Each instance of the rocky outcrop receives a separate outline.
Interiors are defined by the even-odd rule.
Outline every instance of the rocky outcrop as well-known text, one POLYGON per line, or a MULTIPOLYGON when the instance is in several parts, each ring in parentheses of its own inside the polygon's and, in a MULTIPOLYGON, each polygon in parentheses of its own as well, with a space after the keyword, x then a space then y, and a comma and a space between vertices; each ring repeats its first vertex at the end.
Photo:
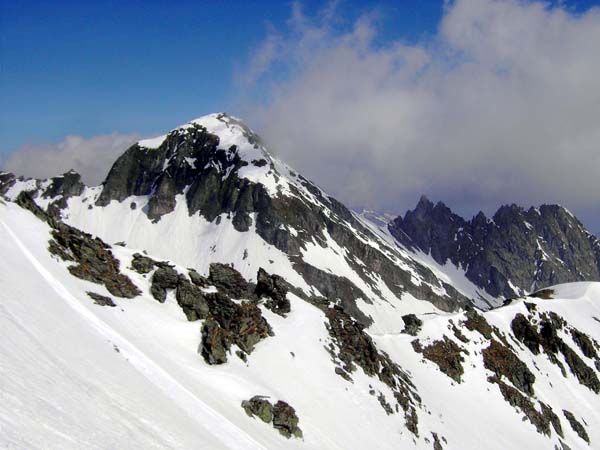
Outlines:
MULTIPOLYGON (((217 334, 223 341, 223 346, 227 350, 235 343, 244 353, 250 354, 258 342, 272 334, 272 329, 266 320, 262 316, 260 309, 252 302, 235 303, 228 297, 220 292, 206 294, 206 299, 210 313, 210 317, 215 322, 210 330, 203 326, 203 335, 210 339, 217 334)), ((202 353, 206 360, 210 361, 210 348, 205 347, 203 338, 202 353)))
POLYGON ((118 297, 132 298, 142 293, 125 274, 120 273, 118 260, 113 256, 109 246, 99 239, 61 223, 52 232, 52 239, 49 244, 49 251, 64 260, 77 263, 68 267, 69 272, 78 278, 104 285, 110 293, 118 297))
POLYGON ((183 311, 189 321, 193 321, 209 317, 210 312, 207 300, 203 291, 184 277, 180 276, 178 282, 176 293, 176 298, 177 302, 183 311))
POLYGON ((464 373, 464 369, 462 365, 464 361, 462 354, 467 352, 445 335, 442 340, 438 340, 425 347, 421 346, 418 340, 413 341, 413 349, 419 353, 423 353, 423 357, 433 362, 439 367, 440 371, 448 376, 458 383, 461 383, 461 378, 464 373))
POLYGON ((578 435, 578 436, 589 444, 590 440, 588 435, 584 427, 576 418, 573 413, 567 410, 563 410, 563 414, 568 421, 571 427, 578 435))
POLYGON ((242 407, 250 417, 257 417, 266 423, 272 423, 273 427, 277 430, 284 436, 288 438, 294 437, 299 438, 303 438, 302 430, 298 427, 299 420, 294 408, 284 401, 280 400, 273 405, 263 396, 255 396, 248 400, 242 401, 242 407))
POLYGON ((273 407, 271 403, 263 396, 255 396, 248 400, 244 400, 241 405, 247 414, 251 417, 255 416, 259 418, 266 423, 270 423, 273 419, 273 407))
POLYGON ((415 314, 408 314, 401 317, 404 323, 404 328, 402 332, 413 336, 417 335, 421 328, 423 323, 415 314))
MULTIPOLYGON (((343 378, 350 381, 352 372, 359 366, 366 375, 377 378, 393 391, 394 401, 393 411, 398 412, 402 409, 406 427, 418 437, 418 417, 416 411, 416 406, 420 405, 420 399, 413 384, 410 379, 409 375, 405 372, 384 353, 379 351, 368 334, 364 331, 364 327, 341 308, 337 306, 330 308, 325 304, 316 302, 315 304, 323 310, 328 320, 326 325, 333 342, 327 348, 335 365, 335 372, 343 378)), ((389 402, 378 400, 388 413, 389 402)))
POLYGON ((548 286, 571 281, 600 281, 600 243, 568 210, 556 205, 544 205, 526 210, 514 205, 502 206, 490 221, 482 212, 469 221, 457 215, 441 202, 434 204, 423 196, 415 209, 389 223, 389 230, 397 240, 409 249, 417 249, 430 254, 440 264, 451 263, 464 269, 468 279, 494 297, 510 298, 548 286))
POLYGON ((131 265, 133 270, 141 274, 148 274, 154 269, 156 265, 156 261, 150 258, 139 253, 135 253, 133 256, 131 265))
POLYGON ((209 274, 208 279, 209 283, 213 285, 222 292, 228 296, 235 299, 251 299, 255 298, 254 289, 255 291, 255 285, 247 281, 239 272, 229 265, 217 263, 212 263, 209 267, 209 274))
POLYGON ((534 401, 526 397, 518 390, 508 385, 497 378, 493 377, 490 380, 498 385, 501 393, 505 400, 512 406, 522 411, 531 424, 535 426, 538 432, 547 436, 551 436, 551 424, 558 435, 562 437, 563 433, 560 420, 552 408, 542 402, 538 402, 540 411, 536 407, 534 401))
POLYGON ((103 306, 116 307, 116 305, 113 300, 109 297, 105 296, 89 291, 88 290, 87 294, 94 302, 96 304, 100 306, 103 306))
POLYGON ((81 180, 81 175, 74 170, 70 170, 62 175, 51 178, 48 187, 43 191, 42 196, 45 198, 54 198, 59 196, 64 197, 69 197, 81 195, 85 187, 85 186, 81 180))
POLYGON ((560 368, 565 377, 566 373, 562 360, 566 362, 570 370, 580 383, 596 393, 600 393, 600 380, 592 367, 588 366, 576 352, 559 336, 558 331, 564 330, 570 333, 574 341, 588 358, 594 358, 598 367, 598 358, 592 341, 583 333, 566 323, 566 321, 554 313, 530 314, 529 318, 521 314, 517 314, 510 324, 516 338, 526 346, 532 353, 536 355, 543 351, 548 357, 551 362, 560 368), (559 354, 563 358, 558 358, 559 354))
POLYGON ((161 303, 165 302, 167 295, 167 290, 171 290, 178 287, 179 279, 179 274, 174 268, 166 263, 162 263, 154 273, 151 280, 151 293, 154 298, 161 303))
POLYGON ((264 269, 260 268, 257 275, 257 285, 256 283, 255 293, 258 298, 266 297, 265 306, 275 313, 285 317, 286 314, 290 312, 291 306, 289 299, 287 299, 287 293, 290 288, 289 284, 280 275, 269 275, 264 269))
POLYGON ((49 242, 48 251, 62 260, 74 263, 68 266, 69 273, 77 277, 95 283, 104 285, 111 294, 119 297, 132 298, 142 293, 129 278, 120 272, 120 263, 113 255, 109 246, 101 240, 68 225, 42 210, 34 201, 29 192, 22 191, 17 197, 16 203, 31 212, 50 226, 52 238, 49 242))
POLYGON ((528 395, 534 395, 534 390, 535 376, 529 369, 508 346, 504 345, 493 338, 490 344, 482 353, 485 368, 493 372, 498 380, 505 378, 509 380, 515 387, 528 395))
POLYGON ((7 172, 0 172, 0 196, 3 196, 14 184, 16 180, 16 178, 14 174, 7 172))
POLYGON ((273 407, 273 427, 280 432, 280 433, 287 438, 293 437, 302 438, 302 432, 298 425, 299 421, 294 408, 287 403, 281 400, 279 400, 273 407))

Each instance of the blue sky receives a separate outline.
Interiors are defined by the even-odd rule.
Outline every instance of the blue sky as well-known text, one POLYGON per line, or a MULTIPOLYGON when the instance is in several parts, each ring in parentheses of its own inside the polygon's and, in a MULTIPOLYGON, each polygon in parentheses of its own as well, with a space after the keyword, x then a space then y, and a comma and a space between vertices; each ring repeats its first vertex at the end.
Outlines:
MULTIPOLYGON (((41 2, 2 0, 0 15, 0 99, 0 133, 2 137, 0 152, 7 153, 24 144, 38 144, 57 141, 69 134, 88 136, 113 132, 145 134, 159 132, 207 112, 226 110, 235 112, 239 91, 234 81, 236 70, 240 70, 250 54, 272 27, 282 28, 290 16, 291 2, 219 1, 63 1, 41 2)), ((349 2, 342 3, 344 19, 351 23, 353 17, 375 8, 386 16, 383 40, 401 35, 408 40, 421 38, 434 30, 443 9, 440 1, 349 2)), ((303 2, 307 15, 319 7, 320 2, 303 2)))
POLYGON ((467 217, 481 209, 489 215, 500 205, 513 202, 525 206, 556 202, 568 207, 596 232, 600 231, 600 128, 600 51, 600 1, 485 0, 419 1, 338 0, 331 15, 323 2, 301 1, 302 15, 295 15, 293 2, 213 1, 62 1, 42 2, 0 0, 0 165, 19 174, 46 177, 75 167, 89 183, 100 183, 114 159, 136 138, 160 134, 206 112, 226 111, 240 116, 263 135, 271 150, 352 208, 368 207, 398 214, 414 206, 422 193, 444 202, 467 217), (244 76, 254 71, 261 75, 248 81, 244 76))

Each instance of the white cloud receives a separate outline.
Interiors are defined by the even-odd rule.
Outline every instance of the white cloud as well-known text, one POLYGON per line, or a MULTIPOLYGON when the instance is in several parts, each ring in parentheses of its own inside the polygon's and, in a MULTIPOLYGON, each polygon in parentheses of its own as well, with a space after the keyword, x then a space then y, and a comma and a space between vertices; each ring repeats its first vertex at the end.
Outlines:
POLYGON ((105 135, 100 135, 87 138, 79 136, 67 136, 60 143, 43 145, 27 145, 23 146, 9 156, 2 164, 2 169, 21 175, 38 178, 46 178, 64 173, 70 169, 74 169, 81 174, 84 182, 89 185, 96 185, 103 181, 114 161, 132 144, 140 137, 134 134, 125 135, 116 133, 105 135))
POLYGON ((513 202, 524 204, 561 203, 579 212, 598 211, 600 186, 600 9, 591 9, 580 15, 543 3, 512 0, 458 0, 447 5, 436 37, 413 46, 394 41, 383 47, 377 43, 378 21, 369 15, 358 20, 350 30, 337 27, 330 12, 311 19, 295 8, 288 30, 279 30, 265 42, 277 42, 277 47, 266 45, 262 60, 259 49, 251 78, 259 81, 255 88, 269 93, 266 104, 247 104, 248 116, 280 156, 343 201, 353 206, 369 205, 398 213, 413 205, 422 193, 445 201, 462 212, 493 211, 500 203, 513 202), (287 75, 280 81, 270 75, 274 68, 287 75))

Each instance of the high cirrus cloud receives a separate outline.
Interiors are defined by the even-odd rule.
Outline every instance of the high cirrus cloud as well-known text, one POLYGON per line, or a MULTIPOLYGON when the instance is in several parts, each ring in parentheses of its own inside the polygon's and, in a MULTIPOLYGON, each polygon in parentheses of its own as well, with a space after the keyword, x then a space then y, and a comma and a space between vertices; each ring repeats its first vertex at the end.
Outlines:
POLYGON ((444 4, 444 14, 435 36, 413 46, 394 41, 381 46, 376 15, 363 16, 350 28, 338 29, 331 13, 308 18, 295 6, 288 29, 273 31, 251 57, 243 88, 267 92, 267 102, 246 105, 270 145, 287 161, 342 200, 356 207, 368 205, 398 213, 413 205, 422 192, 470 214, 480 208, 489 211, 507 201, 526 205, 557 201, 587 216, 599 209, 600 175, 600 9, 592 9, 577 14, 558 4, 511 0, 459 0, 444 4), (270 77, 273 68, 286 76, 270 77))
POLYGON ((74 169, 82 175, 83 181, 90 185, 97 185, 104 179, 115 160, 125 149, 138 140, 139 136, 132 134, 111 133, 106 135, 100 135, 87 138, 79 136, 67 136, 60 143, 41 145, 26 145, 11 154, 1 167, 18 175, 39 178, 46 178, 64 173, 70 169, 74 169))

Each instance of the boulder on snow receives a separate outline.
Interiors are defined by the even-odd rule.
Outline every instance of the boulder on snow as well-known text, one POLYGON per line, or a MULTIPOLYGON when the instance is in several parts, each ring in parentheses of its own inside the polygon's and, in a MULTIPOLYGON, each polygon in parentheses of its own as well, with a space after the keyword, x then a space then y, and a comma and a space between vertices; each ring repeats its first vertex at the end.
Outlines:
POLYGON ((244 400, 241 405, 242 407, 250 417, 254 416, 259 417, 262 421, 266 423, 270 423, 273 419, 273 407, 269 401, 265 399, 265 397, 256 395, 249 400, 244 400))
POLYGON ((290 312, 291 308, 290 302, 287 298, 287 293, 290 286, 280 275, 269 275, 264 269, 260 268, 257 274, 257 282, 255 290, 255 293, 258 298, 267 297, 267 300, 264 305, 273 312, 282 316, 290 312))
POLYGON ((408 314, 401 317, 403 321, 405 326, 404 325, 403 333, 410 334, 408 335, 416 336, 420 330, 422 326, 423 322, 414 314, 408 314))
POLYGON ((249 400, 242 401, 242 407, 250 417, 259 417, 264 423, 272 423, 274 428, 287 438, 295 437, 302 438, 302 431, 298 426, 299 420, 294 408, 284 401, 280 400, 273 405, 263 396, 256 395, 249 400))
POLYGON ((150 258, 139 253, 134 253, 131 265, 133 269, 137 272, 141 274, 146 274, 152 271, 155 267, 156 261, 150 258))
POLYGON ((174 289, 178 286, 179 277, 178 273, 170 266, 163 264, 154 272, 152 278, 151 293, 156 300, 162 303, 166 300, 167 289, 174 289))

